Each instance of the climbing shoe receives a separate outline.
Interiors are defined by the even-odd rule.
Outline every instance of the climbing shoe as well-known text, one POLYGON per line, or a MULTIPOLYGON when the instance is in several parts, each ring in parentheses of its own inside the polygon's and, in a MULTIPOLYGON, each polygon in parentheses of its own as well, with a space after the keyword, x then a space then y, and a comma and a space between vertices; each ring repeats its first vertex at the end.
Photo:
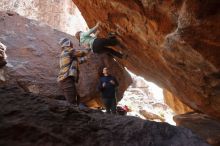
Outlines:
POLYGON ((116 34, 117 36, 116 32, 109 32, 108 34, 108 38, 112 39, 116 39, 116 34))

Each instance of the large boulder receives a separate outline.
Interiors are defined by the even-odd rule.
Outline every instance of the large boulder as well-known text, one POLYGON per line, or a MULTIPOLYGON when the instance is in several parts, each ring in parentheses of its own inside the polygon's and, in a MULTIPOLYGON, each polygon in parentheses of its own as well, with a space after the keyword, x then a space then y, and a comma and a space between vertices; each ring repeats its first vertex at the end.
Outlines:
POLYGON ((199 113, 195 113, 191 112, 191 113, 182 114, 180 115, 174 116, 174 119, 176 123, 178 126, 182 126, 190 129, 194 132, 196 133, 208 142, 210 145, 215 146, 219 146, 220 144, 220 123, 219 121, 214 119, 211 117, 204 114, 199 113))
POLYGON ((122 0, 118 1, 114 0, 110 1, 102 0, 84 1, 86 0, 73 0, 81 12, 86 21, 90 27, 94 26, 97 21, 102 21, 102 35, 106 35, 110 31, 114 31, 118 32, 119 37, 124 46, 121 50, 128 54, 128 59, 124 63, 128 69, 137 74, 142 76, 146 79, 154 82, 171 92, 175 96, 179 98, 182 102, 194 109, 213 116, 220 118, 220 72, 219 74, 220 64, 219 56, 220 54, 220 32, 219 28, 220 24, 220 0, 174 0, 170 1, 134 0, 122 0))
POLYGON ((101 72, 103 67, 106 66, 109 68, 110 73, 116 77, 119 83, 119 86, 117 90, 118 91, 116 95, 118 100, 122 99, 124 92, 132 82, 131 77, 128 72, 127 72, 123 66, 123 65, 116 61, 111 57, 105 54, 101 54, 103 55, 92 55, 90 60, 86 63, 81 65, 80 68, 80 79, 78 85, 78 89, 81 100, 81 102, 87 103, 88 105, 93 106, 93 107, 102 105, 102 103, 100 99, 100 92, 98 92, 98 87, 100 75, 101 72))
POLYGON ((83 30, 87 27, 87 25, 84 20, 79 11, 72 1, 73 0, 61 0, 63 1, 57 0, 46 0, 48 1, 42 0, 1 0, 0 3, 0 11, 7 11, 9 10, 17 13, 22 16, 39 21, 43 22, 47 24, 52 27, 64 32, 71 34, 75 34, 76 31, 83 30))
POLYGON ((177 114, 183 114, 188 112, 192 112, 194 110, 192 109, 182 102, 180 101, 178 97, 174 96, 173 94, 168 91, 164 89, 163 92, 164 98, 164 102, 177 114))
POLYGON ((193 133, 188 129, 181 127, 172 126, 166 123, 153 122, 130 116, 108 115, 96 110, 86 110, 82 111, 63 105, 62 102, 53 100, 43 97, 28 94, 20 91, 17 87, 8 87, 0 88, 0 108, 1 106, 0 115, 0 145, 3 146, 68 146, 110 146, 108 145, 117 146, 195 146, 209 146, 206 142, 193 133))
MULTIPOLYGON (((61 50, 58 44, 59 39, 63 37, 69 37, 73 42, 75 47, 80 49, 77 41, 71 36, 62 32, 56 30, 42 23, 22 17, 15 13, 9 12, 0 12, 0 41, 4 43, 7 47, 7 51, 6 53, 8 57, 7 60, 8 64, 4 69, 4 74, 5 82, 1 86, 8 84, 17 84, 26 91, 45 96, 54 98, 55 97, 59 97, 63 94, 59 89, 56 79, 59 71, 59 57, 61 50)), ((112 74, 116 76, 120 82, 119 93, 118 97, 121 98, 124 92, 130 83, 131 79, 129 75, 121 65, 117 63, 114 59, 105 54, 103 55, 91 55, 91 59, 85 64, 80 67, 81 70, 80 75, 80 80, 78 85, 79 93, 83 102, 94 101, 90 105, 92 106, 98 104, 95 106, 100 106, 100 97, 96 89, 98 82, 99 78, 98 73, 98 69, 104 66, 108 66, 112 70, 112 74)))

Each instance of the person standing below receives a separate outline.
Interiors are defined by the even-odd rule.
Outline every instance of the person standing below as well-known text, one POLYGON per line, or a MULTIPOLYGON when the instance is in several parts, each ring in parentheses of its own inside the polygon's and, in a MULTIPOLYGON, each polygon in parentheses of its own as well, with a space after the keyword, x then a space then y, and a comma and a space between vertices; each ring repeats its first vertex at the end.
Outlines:
POLYGON ((97 37, 97 34, 100 32, 97 30, 100 24, 100 22, 98 22, 95 26, 87 31, 88 32, 78 31, 75 35, 75 36, 79 41, 80 46, 88 47, 92 49, 94 53, 98 53, 99 54, 103 53, 107 53, 113 56, 115 56, 122 59, 122 58, 126 59, 127 57, 127 55, 123 55, 122 53, 116 51, 111 48, 108 47, 110 46, 114 46, 119 45, 117 46, 122 46, 116 38, 115 34, 114 33, 110 33, 108 38, 101 38, 97 37))
POLYGON ((62 51, 60 57, 60 69, 58 77, 58 79, 57 79, 67 101, 74 106, 77 106, 77 93, 75 83, 78 82, 79 76, 79 64, 80 64, 86 61, 89 58, 86 56, 89 52, 89 50, 78 50, 74 48, 72 42, 67 38, 62 38, 59 43, 61 45, 62 51))
POLYGON ((102 71, 103 75, 100 78, 99 86, 98 87, 101 92, 102 99, 104 104, 106 108, 106 111, 108 114, 113 113, 111 114, 116 114, 116 88, 117 88, 119 84, 115 77, 110 75, 107 67, 104 67, 102 71))

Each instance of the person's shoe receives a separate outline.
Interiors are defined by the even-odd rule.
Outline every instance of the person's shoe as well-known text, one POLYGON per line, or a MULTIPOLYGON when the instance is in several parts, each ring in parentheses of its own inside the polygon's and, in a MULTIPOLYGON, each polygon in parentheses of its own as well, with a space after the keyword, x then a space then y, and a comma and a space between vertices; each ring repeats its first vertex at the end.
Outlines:
POLYGON ((70 105, 73 107, 77 107, 79 106, 75 103, 70 105))
POLYGON ((126 50, 126 48, 123 44, 118 41, 117 46, 124 50, 126 50))
POLYGON ((116 39, 116 34, 117 36, 116 32, 109 32, 108 34, 108 38, 115 39, 116 39))
POLYGON ((94 110, 88 107, 82 107, 84 108, 79 108, 80 111, 87 112, 92 112, 90 111, 94 110))
POLYGON ((55 113, 60 113, 68 111, 68 107, 59 107, 55 106, 51 106, 50 105, 49 110, 55 113))
POLYGON ((88 107, 82 103, 79 103, 79 109, 81 110, 89 108, 88 107))
POLYGON ((123 54, 123 55, 122 59, 126 59, 125 60, 129 57, 128 56, 127 54, 123 54))
POLYGON ((128 57, 128 55, 127 54, 122 52, 123 51, 119 51, 121 55, 122 56, 118 58, 123 59, 127 59, 128 57))

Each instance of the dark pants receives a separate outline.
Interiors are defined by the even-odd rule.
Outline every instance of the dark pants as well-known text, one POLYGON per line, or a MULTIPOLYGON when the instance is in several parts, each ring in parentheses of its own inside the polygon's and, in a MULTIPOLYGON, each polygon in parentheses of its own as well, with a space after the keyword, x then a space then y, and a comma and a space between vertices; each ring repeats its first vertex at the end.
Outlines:
POLYGON ((67 77, 67 78, 59 82, 59 84, 62 90, 67 101, 72 104, 77 104, 77 93, 75 85, 75 78, 73 77, 67 77))
POLYGON ((0 60, 0 68, 6 65, 8 63, 4 60, 1 60, 1 57, 0 60))
POLYGON ((118 44, 118 40, 115 38, 96 38, 93 43, 93 52, 96 53, 109 53, 111 55, 118 57, 118 58, 122 58, 123 56, 122 54, 116 51, 111 48, 107 47, 110 46, 116 46, 118 44))
POLYGON ((104 104, 106 108, 106 111, 108 114, 113 113, 111 114, 116 114, 116 98, 102 98, 104 104))

